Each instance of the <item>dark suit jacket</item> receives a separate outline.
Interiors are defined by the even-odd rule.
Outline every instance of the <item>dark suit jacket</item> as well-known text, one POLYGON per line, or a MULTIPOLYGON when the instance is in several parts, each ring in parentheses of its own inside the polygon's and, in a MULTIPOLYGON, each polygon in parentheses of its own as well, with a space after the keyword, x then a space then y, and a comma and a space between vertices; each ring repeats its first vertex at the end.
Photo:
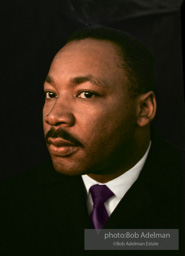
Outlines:
MULTIPOLYGON (((176 255, 183 256, 182 247, 180 243, 180 251, 84 251, 84 229, 88 228, 92 228, 87 211, 86 204, 86 192, 81 177, 75 177, 65 176, 56 172, 53 168, 51 163, 45 163, 35 169, 5 180, 1 182, 0 194, 1 206, 1 220, 0 231, 2 237, 0 241, 1 244, 0 249, 4 252, 0 255, 33 255, 49 255, 53 256, 64 255, 105 255, 140 255, 144 256, 157 255, 176 255)), ((152 138, 152 145, 145 165, 138 179, 126 194, 110 217, 104 228, 107 229, 129 229, 176 228, 180 229, 180 237, 183 244, 182 223, 182 219, 181 215, 182 211, 181 202, 180 166, 179 151, 157 137, 152 138)))

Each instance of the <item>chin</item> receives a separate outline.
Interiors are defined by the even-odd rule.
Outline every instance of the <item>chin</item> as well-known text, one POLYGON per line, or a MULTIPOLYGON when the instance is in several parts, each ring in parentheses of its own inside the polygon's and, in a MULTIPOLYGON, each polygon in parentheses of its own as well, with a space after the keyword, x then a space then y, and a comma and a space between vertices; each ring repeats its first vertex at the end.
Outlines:
POLYGON ((66 164, 61 163, 59 162, 53 161, 53 165, 55 170, 59 173, 70 176, 79 176, 87 173, 86 172, 85 170, 84 172, 84 168, 79 168, 79 164, 78 166, 73 165, 72 163, 66 164))

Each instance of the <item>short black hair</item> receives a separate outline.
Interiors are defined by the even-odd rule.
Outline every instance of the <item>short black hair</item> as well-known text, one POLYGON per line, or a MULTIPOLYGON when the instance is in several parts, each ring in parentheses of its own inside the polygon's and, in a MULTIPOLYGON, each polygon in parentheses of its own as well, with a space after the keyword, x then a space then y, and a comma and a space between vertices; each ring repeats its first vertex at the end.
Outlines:
POLYGON ((129 91, 133 94, 131 95, 136 95, 144 93, 148 91, 155 91, 155 81, 154 66, 154 62, 152 54, 150 50, 141 42, 129 34, 123 31, 106 27, 99 26, 97 27, 93 27, 89 27, 80 29, 73 32, 68 38, 66 43, 73 41, 77 41, 89 38, 100 40, 110 41, 117 46, 118 51, 117 51, 121 61, 122 66, 126 72, 130 82, 129 91))

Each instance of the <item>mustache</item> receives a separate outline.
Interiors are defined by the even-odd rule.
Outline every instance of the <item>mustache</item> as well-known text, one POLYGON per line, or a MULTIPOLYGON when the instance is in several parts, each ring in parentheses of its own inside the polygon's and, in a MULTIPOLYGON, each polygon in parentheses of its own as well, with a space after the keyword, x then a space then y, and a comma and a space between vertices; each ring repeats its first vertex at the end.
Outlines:
POLYGON ((78 146, 82 146, 83 147, 82 143, 75 137, 69 133, 64 130, 60 128, 57 129, 57 130, 52 127, 46 134, 45 137, 46 142, 48 143, 48 138, 61 138, 74 144, 78 146))

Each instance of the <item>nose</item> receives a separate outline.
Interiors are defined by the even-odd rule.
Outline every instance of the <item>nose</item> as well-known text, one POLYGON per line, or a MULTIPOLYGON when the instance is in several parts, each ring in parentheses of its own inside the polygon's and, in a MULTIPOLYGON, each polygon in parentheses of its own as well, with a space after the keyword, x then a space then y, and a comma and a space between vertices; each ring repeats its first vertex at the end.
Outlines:
POLYGON ((44 120, 48 125, 55 126, 61 126, 59 125, 68 126, 73 126, 75 122, 75 118, 71 109, 70 104, 69 102, 65 102, 58 99, 58 100, 55 101, 54 104, 47 106, 49 105, 45 104, 43 110, 44 120))

